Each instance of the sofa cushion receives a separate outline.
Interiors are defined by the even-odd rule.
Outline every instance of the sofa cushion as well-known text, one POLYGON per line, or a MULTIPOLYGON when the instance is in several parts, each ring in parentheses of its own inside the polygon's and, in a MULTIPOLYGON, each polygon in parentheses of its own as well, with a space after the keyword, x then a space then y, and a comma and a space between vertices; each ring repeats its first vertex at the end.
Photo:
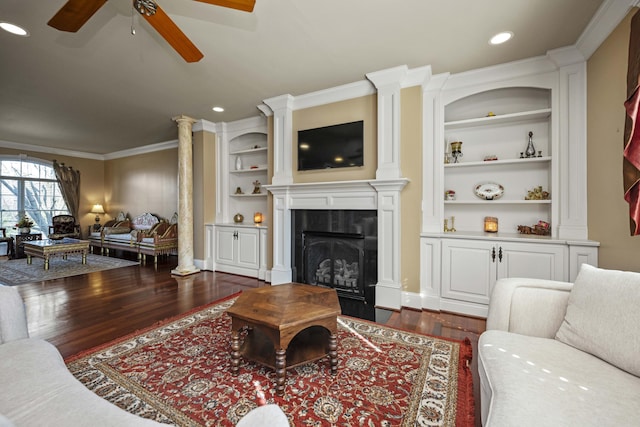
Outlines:
POLYGON ((635 425, 640 417, 640 379, 603 361, 596 357, 553 339, 532 337, 498 330, 489 330, 481 335, 478 346, 479 363, 479 374, 482 379, 482 413, 485 426, 520 426, 622 426, 635 425))
POLYGON ((556 335, 557 340, 594 355, 636 376, 640 376, 640 335, 638 331, 640 320, 640 273, 606 270, 583 264, 570 295, 565 317, 556 335))
POLYGON ((3 390, 0 394, 0 412, 18 426, 85 426, 89 425, 110 426, 160 426, 161 424, 131 414, 101 398, 89 390, 70 373, 57 349, 47 341, 36 339, 23 339, 0 345, 0 378, 2 378, 3 390))
POLYGON ((28 338, 28 334, 26 314, 22 298, 18 291, 15 287, 0 285, 0 344, 16 340, 28 338))

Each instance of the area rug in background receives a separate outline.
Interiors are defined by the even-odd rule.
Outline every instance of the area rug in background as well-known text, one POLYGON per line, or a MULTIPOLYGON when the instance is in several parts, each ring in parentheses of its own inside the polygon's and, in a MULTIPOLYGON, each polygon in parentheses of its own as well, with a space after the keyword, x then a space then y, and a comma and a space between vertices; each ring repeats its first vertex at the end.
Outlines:
POLYGON ((286 371, 285 396, 275 396, 275 371, 242 359, 239 376, 231 375, 230 340, 231 321, 225 311, 236 299, 231 298, 67 359, 68 368, 82 383, 102 397, 137 415, 181 426, 232 426, 251 409, 257 406, 255 381, 265 393, 267 402, 279 405, 286 414, 292 426, 474 426, 474 412, 472 382, 469 364, 471 357, 471 343, 445 340, 419 334, 407 332, 344 316, 339 317, 338 354, 338 373, 332 377, 327 358, 286 371))
POLYGON ((44 270, 44 260, 40 258, 32 257, 32 264, 29 265, 26 258, 13 260, 0 261, 0 283, 11 286, 78 275, 93 272, 135 265, 140 263, 126 260, 97 255, 88 254, 86 264, 82 264, 80 254, 69 254, 65 260, 61 256, 50 257, 50 263, 49 270, 44 270))

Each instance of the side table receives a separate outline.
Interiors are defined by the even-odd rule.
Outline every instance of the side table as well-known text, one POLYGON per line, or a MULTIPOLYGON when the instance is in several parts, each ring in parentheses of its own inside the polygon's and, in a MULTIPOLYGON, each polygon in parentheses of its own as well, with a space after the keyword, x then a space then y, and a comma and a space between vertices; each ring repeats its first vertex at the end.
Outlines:
POLYGON ((14 236, 15 240, 15 244, 14 259, 22 258, 26 258, 26 255, 24 251, 24 242, 26 242, 38 240, 42 240, 42 233, 31 233, 29 234, 15 234, 14 236))
POLYGON ((328 356, 331 372, 334 376, 337 372, 338 359, 337 354, 337 316, 342 313, 335 289, 296 283, 262 287, 244 291, 227 311, 232 320, 231 343, 231 370, 233 375, 238 375, 241 357, 261 364, 275 370, 276 374, 276 395, 284 396, 286 370, 328 356))

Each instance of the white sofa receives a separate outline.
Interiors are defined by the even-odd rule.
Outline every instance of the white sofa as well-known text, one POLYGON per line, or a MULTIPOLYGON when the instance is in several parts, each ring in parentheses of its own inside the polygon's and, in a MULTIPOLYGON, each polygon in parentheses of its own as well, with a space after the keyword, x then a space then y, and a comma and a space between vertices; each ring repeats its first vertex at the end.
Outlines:
POLYGON ((482 425, 487 426, 640 426, 640 273, 606 270, 583 265, 574 283, 529 279, 500 279, 492 291, 486 330, 479 339, 478 352, 482 425))
MULTIPOLYGON (((44 340, 29 337, 24 304, 16 288, 0 285, 0 427, 57 426, 71 427, 78 426, 111 426, 115 427, 162 426, 166 425, 131 414, 95 394, 78 381, 68 370, 61 355, 53 345, 44 340)), ((272 427, 288 427, 289 423, 285 414, 276 404, 258 406, 240 420, 238 426, 249 427, 267 426, 272 427)))
POLYGON ((112 426, 162 426, 162 424, 133 415, 106 401, 89 390, 68 371, 61 355, 53 345, 44 340, 29 338, 23 301, 16 289, 12 287, 0 286, 0 384, 0 426, 85 426, 89 425, 112 426))

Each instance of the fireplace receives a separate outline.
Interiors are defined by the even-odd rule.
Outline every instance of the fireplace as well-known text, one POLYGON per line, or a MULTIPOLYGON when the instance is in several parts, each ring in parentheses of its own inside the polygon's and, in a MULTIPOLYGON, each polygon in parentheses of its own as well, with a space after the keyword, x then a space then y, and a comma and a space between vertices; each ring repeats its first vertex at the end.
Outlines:
POLYGON ((370 210, 293 210, 292 215, 292 242, 293 276, 295 281, 320 286, 335 288, 339 297, 362 301, 367 304, 375 304, 375 286, 377 282, 377 212, 370 210))

